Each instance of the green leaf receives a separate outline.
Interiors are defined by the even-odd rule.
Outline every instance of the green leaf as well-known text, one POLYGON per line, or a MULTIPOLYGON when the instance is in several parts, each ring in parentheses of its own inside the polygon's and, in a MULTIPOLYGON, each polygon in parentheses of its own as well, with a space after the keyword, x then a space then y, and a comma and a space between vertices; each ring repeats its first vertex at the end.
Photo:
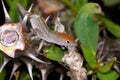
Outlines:
POLYGON ((77 10, 78 10, 89 1, 87 0, 75 0, 74 3, 75 7, 76 5, 77 10))
POLYGON ((99 15, 96 16, 99 21, 101 21, 105 28, 107 28, 115 37, 120 38, 120 25, 119 25, 115 23, 109 19, 103 16, 99 15))
POLYGON ((44 49, 45 57, 49 58, 48 59, 60 62, 63 61, 61 59, 63 58, 65 50, 62 49, 53 45, 48 47, 47 47, 44 49))
POLYGON ((30 79, 29 73, 22 71, 21 72, 18 80, 26 80, 30 79))
POLYGON ((117 79, 119 76, 115 71, 111 70, 110 71, 106 73, 102 73, 98 71, 97 73, 97 77, 101 80, 117 80, 117 79))
POLYGON ((109 71, 112 67, 112 66, 116 60, 115 56, 114 58, 113 58, 109 61, 107 62, 99 68, 99 70, 101 73, 105 73, 109 71))
POLYGON ((30 1, 31 0, 6 0, 7 4, 8 2, 9 8, 10 6, 9 14, 13 21, 15 22, 19 21, 19 16, 18 11, 19 11, 17 7, 16 8, 16 3, 18 3, 18 2, 26 8, 28 5, 30 1))
POLYGON ((102 13, 100 6, 96 3, 89 3, 85 5, 80 9, 80 10, 76 18, 74 26, 74 31, 77 37, 80 41, 81 43, 84 56, 90 66, 93 67, 93 63, 94 63, 95 66, 96 54, 97 47, 98 37, 98 33, 99 29, 98 22, 93 19, 93 17, 95 14, 99 14, 102 13), (93 60, 91 59, 88 59, 91 57, 89 57, 91 54, 92 58, 95 59, 94 62, 90 62, 89 60, 93 60))
POLYGON ((88 49, 83 46, 81 46, 82 50, 83 50, 85 59, 90 66, 94 68, 95 67, 97 62, 96 61, 96 56, 93 55, 91 51, 91 50, 88 49))
POLYGON ((74 26, 74 31, 76 35, 84 47, 85 47, 91 50, 93 55, 95 55, 97 47, 98 37, 98 27, 99 29, 98 24, 93 18, 94 14, 101 13, 101 9, 98 4, 94 3, 89 3, 85 5, 80 9, 80 10, 76 18, 74 26))
MULTIPOLYGON (((20 70, 20 75, 18 79, 19 80, 31 80, 30 77, 29 73, 27 72, 24 71, 26 70, 22 70, 21 72, 20 70)), ((32 72, 33 77, 36 76, 38 76, 39 73, 34 71, 35 72, 32 72)))

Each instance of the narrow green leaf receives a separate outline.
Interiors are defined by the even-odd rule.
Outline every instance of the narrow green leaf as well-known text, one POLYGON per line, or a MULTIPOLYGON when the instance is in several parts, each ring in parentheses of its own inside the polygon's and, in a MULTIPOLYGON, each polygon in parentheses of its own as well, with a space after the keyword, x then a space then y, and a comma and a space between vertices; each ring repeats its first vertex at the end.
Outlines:
POLYGON ((52 60, 61 62, 62 57, 63 58, 65 50, 62 49, 53 45, 51 46, 50 46, 44 49, 45 57, 47 57, 47 58, 52 60))
POLYGON ((59 0, 62 2, 67 6, 71 8, 76 14, 77 10, 77 9, 72 2, 69 1, 71 0, 59 0))
POLYGON ((16 8, 16 3, 18 3, 18 2, 26 8, 28 5, 30 1, 31 0, 9 0, 5 1, 7 2, 10 8, 9 13, 10 16, 14 22, 15 22, 19 21, 19 16, 18 11, 19 11, 17 7, 16 8))
POLYGON ((96 53, 98 38, 98 30, 99 26, 98 28, 98 23, 94 20, 93 19, 94 14, 101 13, 101 9, 98 4, 94 3, 89 3, 85 5, 80 9, 80 10, 76 18, 74 26, 74 31, 76 35, 82 44, 82 45, 91 50, 92 54, 95 55, 96 53))
POLYGON ((99 70, 101 73, 105 73, 109 71, 112 67, 112 66, 116 60, 115 56, 114 58, 113 58, 109 61, 104 64, 104 65, 99 68, 99 70))
POLYGON ((99 15, 96 16, 99 21, 101 21, 105 28, 107 28, 115 37, 120 38, 120 25, 119 25, 115 23, 109 19, 103 16, 99 15))
POLYGON ((111 70, 110 71, 106 73, 102 73, 98 71, 97 73, 97 77, 101 80, 117 80, 117 79, 119 76, 115 71, 111 70))
POLYGON ((94 68, 97 62, 96 61, 96 56, 95 56, 90 52, 92 51, 88 49, 83 46, 80 47, 82 48, 84 55, 85 59, 92 68, 94 68))
POLYGON ((99 14, 102 13, 100 6, 96 3, 89 3, 85 5, 80 9, 80 10, 76 18, 74 26, 74 31, 77 37, 80 41, 81 43, 84 56, 89 65, 92 67, 96 64, 96 52, 97 48, 98 36, 99 27, 97 21, 94 20, 93 17, 95 14, 99 14), (95 60, 90 59, 88 58, 92 58, 95 60), (94 62, 91 62, 92 61, 94 62))
POLYGON ((77 10, 78 10, 89 1, 87 0, 75 0, 74 3, 75 7, 76 5, 77 10))

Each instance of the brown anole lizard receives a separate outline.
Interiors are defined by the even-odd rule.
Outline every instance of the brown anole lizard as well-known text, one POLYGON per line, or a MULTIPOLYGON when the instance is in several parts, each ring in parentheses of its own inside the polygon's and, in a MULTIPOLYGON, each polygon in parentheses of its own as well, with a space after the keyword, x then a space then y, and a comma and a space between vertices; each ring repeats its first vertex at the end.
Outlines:
POLYGON ((48 42, 54 43, 59 45, 64 46, 71 50, 71 49, 75 48, 77 44, 76 43, 75 41, 70 34, 62 33, 63 32, 58 32, 50 30, 48 26, 45 22, 45 20, 41 17, 37 15, 31 14, 30 16, 29 14, 30 20, 31 25, 33 29, 33 31, 34 29, 36 33, 37 31, 38 36, 42 39, 48 42))
MULTIPOLYGON (((39 38, 45 41, 57 44, 63 46, 64 46, 71 49, 73 46, 75 49, 76 44, 77 45, 75 41, 70 34, 67 34, 63 32, 53 31, 50 29, 49 29, 48 25, 47 25, 45 20, 41 17, 37 15, 32 13, 29 11, 27 11, 29 12, 25 11, 25 9, 23 8, 21 9, 24 9, 24 10, 22 10, 20 9, 20 12, 24 13, 23 12, 28 12, 27 13, 28 15, 25 16, 27 17, 28 16, 30 18, 30 21, 32 28, 31 30, 33 30, 33 33, 36 32, 39 38)), ((19 8, 23 7, 21 6, 19 4, 18 8, 19 8)), ((22 14, 24 15, 25 15, 25 14, 22 14)))

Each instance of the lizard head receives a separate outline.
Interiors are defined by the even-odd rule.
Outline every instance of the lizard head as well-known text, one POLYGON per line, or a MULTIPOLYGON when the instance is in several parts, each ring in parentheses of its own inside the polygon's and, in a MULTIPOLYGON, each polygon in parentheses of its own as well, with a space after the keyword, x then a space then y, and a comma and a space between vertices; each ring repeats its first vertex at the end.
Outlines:
POLYGON ((73 47, 77 46, 76 42, 70 34, 63 33, 59 32, 55 32, 55 34, 57 34, 61 39, 60 38, 61 42, 60 44, 66 46, 66 47, 70 46, 73 47))

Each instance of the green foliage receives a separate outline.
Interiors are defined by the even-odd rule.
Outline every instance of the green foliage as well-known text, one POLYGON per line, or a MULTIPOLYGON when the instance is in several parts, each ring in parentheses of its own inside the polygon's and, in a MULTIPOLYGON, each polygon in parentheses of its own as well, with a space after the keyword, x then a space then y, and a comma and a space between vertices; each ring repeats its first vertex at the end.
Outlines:
POLYGON ((95 54, 94 56, 91 50, 86 48, 87 47, 81 46, 81 48, 82 48, 85 59, 87 62, 91 67, 95 67, 96 63, 97 64, 96 58, 95 54))
POLYGON ((120 25, 119 25, 115 23, 109 19, 103 16, 99 15, 96 16, 99 21, 101 21, 105 28, 107 28, 115 37, 120 38, 120 25))
MULTIPOLYGON (((112 70, 112 65, 113 67, 115 60, 116 62, 116 58, 111 59, 111 60, 104 63, 102 62, 98 62, 97 58, 96 57, 98 41, 99 28, 98 21, 102 22, 103 26, 112 33, 115 37, 120 38, 120 25, 117 24, 105 17, 106 16, 97 15, 95 14, 100 14, 102 13, 101 8, 97 3, 88 3, 88 0, 74 0, 74 3, 73 3, 69 0, 61 0, 63 3, 71 9, 73 10, 73 14, 76 14, 78 11, 78 13, 75 20, 74 25, 74 30, 75 34, 79 40, 81 44, 81 47, 83 54, 84 57, 87 62, 87 65, 89 65, 92 72, 92 74, 97 75, 97 77, 101 80, 116 80, 119 76, 116 71, 112 70)), ((62 49, 61 48, 54 45, 48 47, 44 47, 43 52, 45 53, 44 56, 49 59, 55 61, 61 62, 63 57, 66 50, 62 49)), ((16 22, 19 20, 18 13, 18 8, 16 7, 16 3, 18 2, 24 6, 26 8, 28 5, 30 1, 31 0, 7 0, 7 2, 10 7, 9 13, 13 21, 16 22)), ((18 80, 26 80, 30 79, 30 78, 29 74, 23 71, 23 70, 21 71, 20 72, 20 76, 18 80)), ((110 6, 112 6, 119 3, 119 0, 104 0, 105 5, 110 6)), ((5 80, 4 79, 6 75, 6 71, 4 69, 0 74, 0 79, 3 80, 5 80)), ((36 76, 38 75, 38 73, 33 71, 33 75, 36 76)), ((2 55, 0 55, 0 65, 2 62, 2 55)))
POLYGON ((76 15, 76 14, 80 8, 88 2, 88 0, 74 0, 74 3, 73 3, 69 0, 61 0, 61 2, 62 2, 73 10, 75 15, 76 15))
POLYGON ((112 66, 116 60, 115 56, 114 58, 109 61, 105 63, 103 64, 105 65, 100 66, 99 70, 101 73, 105 73, 109 71, 112 67, 112 66))
POLYGON ((119 3, 120 3, 120 0, 103 0, 104 4, 107 6, 113 6, 119 3))
POLYGON ((74 0, 74 5, 76 6, 77 10, 78 10, 89 1, 87 0, 74 0))
MULTIPOLYGON (((30 76, 29 73, 22 70, 21 72, 20 70, 20 75, 18 79, 19 80, 30 80, 30 76)), ((40 73, 34 71, 32 75, 35 76, 36 76, 40 73)))
POLYGON ((106 73, 102 73, 98 71, 97 74, 98 78, 101 80, 117 80, 117 79, 119 76, 115 71, 111 70, 110 71, 106 73))
POLYGON ((94 15, 100 13, 98 14, 102 13, 101 10, 101 9, 98 4, 94 3, 89 3, 85 5, 80 9, 80 10, 76 18, 74 26, 74 31, 76 35, 80 41, 82 46, 81 45, 83 52, 84 56, 86 59, 86 61, 90 61, 87 63, 92 67, 94 67, 96 64, 95 59, 96 61, 96 53, 97 47, 98 37, 98 33, 99 29, 97 28, 99 28, 98 24, 93 18, 94 15), (91 56, 91 60, 90 58, 89 56, 91 56))
POLYGON ((3 80, 5 79, 6 73, 5 69, 4 68, 0 74, 0 79, 3 80))
POLYGON ((31 0, 6 0, 10 8, 9 13, 10 16, 14 22, 20 21, 19 20, 19 16, 18 11, 19 11, 17 7, 16 8, 16 3, 19 3, 26 8, 28 5, 30 1, 31 0))
POLYGON ((44 49, 45 55, 45 57, 49 58, 48 59, 60 62, 63 60, 61 60, 64 55, 65 50, 61 49, 62 48, 57 47, 54 45, 47 47, 44 49))
POLYGON ((114 32, 111 30, 114 29, 114 31, 118 29, 119 30, 117 25, 117 29, 113 27, 108 21, 109 20, 103 20, 105 19, 99 16, 99 17, 98 19, 98 14, 100 15, 102 12, 100 6, 96 3, 89 3, 87 4, 86 4, 80 9, 75 21, 74 27, 74 31, 77 37, 81 43, 81 46, 85 59, 89 65, 97 75, 100 80, 116 80, 118 78, 118 74, 110 68, 112 68, 112 66, 116 60, 116 58, 114 58, 111 60, 105 63, 99 62, 98 62, 96 57, 97 47, 99 28, 98 21, 101 21, 105 23, 106 25, 107 26, 112 26, 110 27, 106 29, 110 30, 109 29, 110 28, 110 29, 113 33, 116 33, 117 36, 118 32, 114 32), (97 17, 96 15, 97 13, 97 17), (113 74, 113 78, 112 76, 113 74))
POLYGON ((77 8, 69 1, 71 0, 61 0, 61 2, 62 2, 69 7, 76 13, 77 13, 77 8))
POLYGON ((20 76, 18 80, 29 80, 30 78, 29 74, 23 71, 21 71, 20 76))

